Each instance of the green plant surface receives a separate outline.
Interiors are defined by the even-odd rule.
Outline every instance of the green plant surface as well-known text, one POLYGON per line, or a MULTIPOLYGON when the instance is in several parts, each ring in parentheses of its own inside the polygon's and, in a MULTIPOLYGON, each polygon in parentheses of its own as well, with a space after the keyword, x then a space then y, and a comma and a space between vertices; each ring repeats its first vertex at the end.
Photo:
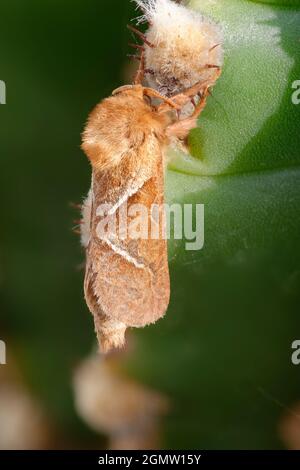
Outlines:
POLYGON ((219 22, 224 32, 225 63, 223 71, 196 129, 190 135, 191 156, 174 155, 166 180, 168 202, 205 204, 205 245, 201 251, 185 251, 185 241, 170 241, 171 303, 165 318, 156 324, 134 333, 136 349, 125 366, 134 377, 167 394, 171 399, 173 410, 164 423, 164 446, 176 448, 279 448, 284 446, 279 429, 280 420, 300 397, 299 369, 291 364, 291 343, 299 334, 300 255, 299 244, 300 214, 300 136, 299 129, 300 107, 292 104, 292 82, 300 77, 300 11, 298 7, 290 8, 280 5, 269 5, 241 0, 191 1, 191 7, 209 15, 219 22))

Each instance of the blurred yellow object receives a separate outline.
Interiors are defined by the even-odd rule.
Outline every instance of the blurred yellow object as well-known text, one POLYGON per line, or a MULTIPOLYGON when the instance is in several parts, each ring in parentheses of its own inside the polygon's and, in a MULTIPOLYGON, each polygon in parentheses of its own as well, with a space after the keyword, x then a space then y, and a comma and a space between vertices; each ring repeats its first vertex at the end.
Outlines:
POLYGON ((119 355, 106 357, 94 354, 81 363, 77 369, 74 378, 75 406, 80 416, 93 430, 107 434, 110 438, 110 449, 136 449, 157 448, 159 444, 159 427, 160 417, 167 412, 169 407, 167 399, 157 392, 148 389, 130 380, 122 375, 116 366, 119 355))
POLYGON ((16 450, 43 449, 48 447, 50 437, 48 421, 42 407, 22 382, 22 378, 17 366, 10 355, 10 360, 8 365, 2 366, 0 370, 0 450, 16 450))

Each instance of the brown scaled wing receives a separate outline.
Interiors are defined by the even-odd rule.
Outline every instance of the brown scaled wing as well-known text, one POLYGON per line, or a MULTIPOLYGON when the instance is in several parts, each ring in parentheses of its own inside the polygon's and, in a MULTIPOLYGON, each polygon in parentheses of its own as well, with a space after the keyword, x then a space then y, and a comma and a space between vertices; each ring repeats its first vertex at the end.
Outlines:
MULTIPOLYGON (((116 217, 118 227, 119 216, 124 209, 124 204, 127 204, 127 209, 133 204, 143 204, 148 209, 149 234, 150 232, 151 213, 150 208, 152 204, 160 205, 164 204, 164 176, 161 147, 155 144, 146 146, 157 154, 153 167, 152 175, 145 181, 134 176, 136 186, 134 194, 127 196, 134 185, 130 181, 124 184, 124 172, 121 167, 118 171, 110 170, 98 172, 93 170, 92 192, 93 196, 91 212, 91 238, 86 251, 87 259, 84 288, 87 303, 95 318, 95 324, 100 323, 103 317, 121 322, 128 326, 140 327, 154 322, 165 314, 169 301, 170 289, 167 253, 167 243, 161 234, 159 239, 133 239, 129 237, 122 239, 112 233, 108 233, 108 242, 100 239, 97 234, 97 226, 101 219, 97 214, 97 208, 102 204, 109 202, 114 204, 122 198, 123 203, 109 217, 116 217), (117 192, 112 192, 110 188, 118 188, 117 192)), ((160 217, 160 234, 164 233, 165 227, 164 217, 160 217)))

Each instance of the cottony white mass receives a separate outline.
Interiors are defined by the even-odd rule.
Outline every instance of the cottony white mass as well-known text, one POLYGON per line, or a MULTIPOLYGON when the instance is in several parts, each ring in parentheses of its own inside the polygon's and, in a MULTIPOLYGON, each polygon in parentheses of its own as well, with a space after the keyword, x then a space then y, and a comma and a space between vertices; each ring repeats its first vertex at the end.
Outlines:
POLYGON ((145 67, 147 71, 147 80, 149 85, 165 95, 170 96, 192 86, 196 83, 213 78, 216 67, 221 67, 223 63, 223 41, 221 29, 216 23, 201 14, 171 0, 133 0, 144 13, 138 19, 138 23, 149 22, 149 28, 146 33, 146 38, 154 47, 145 46, 145 67))

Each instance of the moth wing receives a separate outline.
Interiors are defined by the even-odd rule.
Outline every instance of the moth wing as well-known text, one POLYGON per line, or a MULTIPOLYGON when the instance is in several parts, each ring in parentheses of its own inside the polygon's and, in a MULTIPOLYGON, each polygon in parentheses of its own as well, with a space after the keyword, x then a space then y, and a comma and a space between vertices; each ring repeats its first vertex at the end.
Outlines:
POLYGON ((144 147, 141 151, 144 157, 140 160, 140 165, 135 165, 135 169, 129 172, 121 167, 112 174, 108 172, 94 173, 92 186, 93 194, 93 203, 91 225, 91 238, 87 251, 87 265, 85 281, 85 294, 88 305, 95 317, 96 327, 104 318, 129 326, 139 327, 154 322, 165 314, 169 301, 170 290, 167 253, 167 243, 164 235, 165 229, 165 221, 163 215, 155 223, 151 210, 152 204, 160 208, 160 214, 164 202, 163 161, 160 147, 155 140, 145 148, 152 151, 150 156, 144 147), (112 203, 114 208, 107 217, 108 223, 112 217, 119 222, 125 205, 129 209, 133 205, 138 204, 147 209, 147 224, 150 232, 153 223, 160 231, 157 240, 150 236, 146 239, 128 237, 120 238, 116 233, 108 232, 104 238, 100 239, 97 233, 97 225, 102 219, 97 213, 97 208, 104 203, 112 203), (135 173, 134 184, 130 182, 135 173), (155 150, 155 159, 152 157, 155 150))

